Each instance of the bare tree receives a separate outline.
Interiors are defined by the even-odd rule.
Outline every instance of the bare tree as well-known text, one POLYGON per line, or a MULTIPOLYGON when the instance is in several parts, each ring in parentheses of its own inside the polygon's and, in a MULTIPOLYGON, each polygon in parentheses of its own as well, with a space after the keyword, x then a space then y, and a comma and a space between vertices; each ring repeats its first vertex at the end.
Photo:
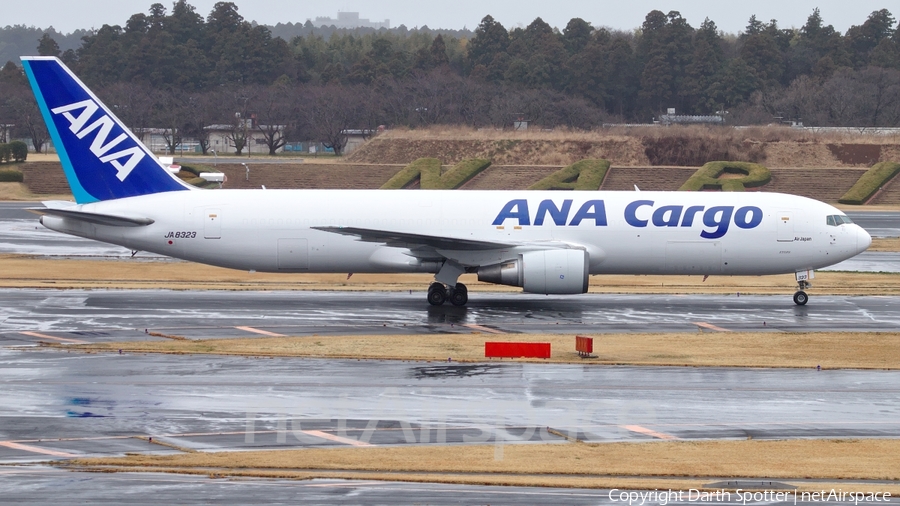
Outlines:
POLYGON ((188 96, 183 92, 176 89, 172 89, 160 94, 161 100, 160 107, 157 112, 156 117, 156 123, 162 127, 162 134, 167 146, 167 150, 170 154, 174 154, 178 146, 182 144, 184 135, 184 128, 188 121, 188 96))
POLYGON ((36 153, 41 153, 44 145, 49 139, 49 135, 43 118, 35 100, 31 93, 25 90, 19 90, 8 97, 8 103, 14 117, 17 130, 31 139, 36 153))
POLYGON ((900 112, 897 111, 900 100, 900 71, 878 67, 868 67, 857 74, 857 78, 860 84, 859 96, 862 101, 861 107, 865 120, 865 126, 896 126, 900 112))
POLYGON ((210 126, 215 122, 215 118, 221 114, 218 97, 215 92, 208 92, 206 93, 194 93, 187 97, 186 122, 184 126, 184 134, 197 140, 200 148, 203 155, 207 155, 210 147, 210 126))
POLYGON ((269 155, 276 155, 277 151, 287 143, 286 134, 289 129, 289 124, 296 116, 296 102, 291 98, 298 95, 285 83, 277 83, 272 86, 260 90, 258 94, 257 107, 257 122, 254 128, 263 135, 263 139, 269 150, 269 155))
POLYGON ((226 135, 227 139, 231 142, 235 150, 235 155, 241 155, 244 148, 248 146, 248 141, 249 135, 253 127, 253 118, 251 113, 251 109, 254 105, 257 89, 247 86, 243 86, 232 90, 226 94, 228 100, 224 102, 228 108, 228 119, 229 129, 226 135))
POLYGON ((162 94, 157 90, 144 83, 122 81, 114 84, 104 89, 101 95, 104 101, 113 111, 116 116, 125 123, 142 142, 147 131, 153 126, 154 117, 162 107, 162 94))
POLYGON ((325 86, 311 89, 308 99, 304 105, 302 113, 305 118, 308 130, 321 142, 328 148, 334 149, 336 155, 341 156, 348 139, 348 129, 365 129, 368 125, 363 124, 365 103, 361 87, 330 84, 325 86))

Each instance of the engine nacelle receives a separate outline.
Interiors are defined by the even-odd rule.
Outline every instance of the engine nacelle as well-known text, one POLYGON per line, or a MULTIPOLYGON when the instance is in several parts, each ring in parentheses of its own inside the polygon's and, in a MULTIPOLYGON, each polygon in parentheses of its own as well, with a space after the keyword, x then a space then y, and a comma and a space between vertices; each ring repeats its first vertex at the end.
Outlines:
POLYGON ((586 250, 570 249, 554 249, 528 252, 519 255, 518 259, 479 268, 477 272, 479 281, 522 287, 525 292, 545 294, 570 294, 587 293, 589 284, 589 256, 586 250))

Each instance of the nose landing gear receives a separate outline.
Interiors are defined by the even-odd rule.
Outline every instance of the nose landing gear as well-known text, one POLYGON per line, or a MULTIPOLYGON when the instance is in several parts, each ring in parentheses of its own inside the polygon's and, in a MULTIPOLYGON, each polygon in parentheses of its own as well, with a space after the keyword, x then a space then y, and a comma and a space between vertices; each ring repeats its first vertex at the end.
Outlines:
POLYGON ((793 300, 796 305, 802 306, 807 304, 809 298, 805 290, 809 289, 812 286, 809 280, 814 278, 814 270, 805 270, 795 272, 795 278, 800 289, 793 295, 793 300))

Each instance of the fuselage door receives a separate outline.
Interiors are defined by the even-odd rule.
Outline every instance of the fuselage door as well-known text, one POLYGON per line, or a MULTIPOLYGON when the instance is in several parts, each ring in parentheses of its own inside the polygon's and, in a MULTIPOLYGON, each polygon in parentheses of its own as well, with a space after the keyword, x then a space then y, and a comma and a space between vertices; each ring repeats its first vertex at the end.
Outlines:
POLYGON ((220 209, 208 208, 204 210, 204 237, 207 239, 221 239, 221 222, 222 218, 220 209))
POLYGON ((780 211, 776 213, 777 223, 777 242, 793 242, 795 235, 793 217, 793 213, 789 211, 780 211))
POLYGON ((301 271, 309 269, 309 248, 307 239, 295 238, 282 238, 277 240, 277 265, 279 270, 294 271, 301 271))

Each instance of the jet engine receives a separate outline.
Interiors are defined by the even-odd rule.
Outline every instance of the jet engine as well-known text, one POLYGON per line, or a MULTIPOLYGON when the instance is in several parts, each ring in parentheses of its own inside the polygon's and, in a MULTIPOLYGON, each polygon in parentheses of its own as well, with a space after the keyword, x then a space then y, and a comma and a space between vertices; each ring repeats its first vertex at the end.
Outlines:
POLYGON ((497 264, 479 267, 477 272, 479 281, 522 287, 525 292, 545 294, 571 294, 586 293, 589 285, 589 256, 586 250, 572 249, 553 249, 527 252, 520 254, 518 258, 497 264))

